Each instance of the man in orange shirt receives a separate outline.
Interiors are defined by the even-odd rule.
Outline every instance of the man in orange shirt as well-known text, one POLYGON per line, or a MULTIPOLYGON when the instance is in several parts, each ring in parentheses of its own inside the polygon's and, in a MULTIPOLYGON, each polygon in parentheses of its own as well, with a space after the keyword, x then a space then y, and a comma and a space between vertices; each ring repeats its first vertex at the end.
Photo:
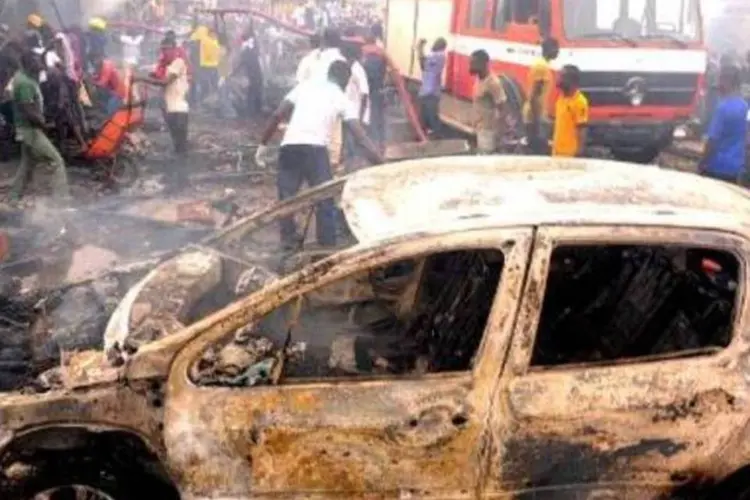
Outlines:
POLYGON ((93 83, 109 92, 110 96, 106 104, 106 109, 108 114, 112 114, 117 111, 120 107, 128 98, 128 90, 125 80, 120 74, 116 66, 113 61, 105 57, 103 53, 98 52, 93 54, 91 58, 94 70, 94 79, 93 83))
POLYGON ((562 70, 558 84, 560 94, 556 102, 552 152, 552 156, 563 157, 580 157, 584 155, 587 141, 587 129, 589 117, 589 106, 587 98, 580 90, 580 71, 578 67, 573 65, 565 65, 562 70))

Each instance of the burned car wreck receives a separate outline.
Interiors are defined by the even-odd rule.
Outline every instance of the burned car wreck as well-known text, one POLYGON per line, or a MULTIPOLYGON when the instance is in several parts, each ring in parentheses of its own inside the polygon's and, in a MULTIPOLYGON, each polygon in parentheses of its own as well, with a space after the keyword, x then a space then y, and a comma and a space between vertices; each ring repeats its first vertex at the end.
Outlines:
POLYGON ((65 357, 54 372, 59 383, 46 392, 11 392, 0 395, 1 498, 30 498, 58 484, 81 484, 119 499, 157 493, 160 498, 337 498, 386 497, 455 498, 530 497, 545 492, 562 497, 693 498, 696 494, 733 495, 750 487, 750 448, 744 439, 748 424, 747 251, 750 244, 750 200, 743 190, 691 175, 598 160, 478 157, 425 159, 367 169, 311 190, 239 222, 157 266, 127 292, 109 320, 100 350, 80 351, 65 357), (339 208, 337 244, 326 248, 315 243, 315 206, 332 197, 339 208), (298 242, 282 246, 277 223, 284 217, 296 219, 298 242))

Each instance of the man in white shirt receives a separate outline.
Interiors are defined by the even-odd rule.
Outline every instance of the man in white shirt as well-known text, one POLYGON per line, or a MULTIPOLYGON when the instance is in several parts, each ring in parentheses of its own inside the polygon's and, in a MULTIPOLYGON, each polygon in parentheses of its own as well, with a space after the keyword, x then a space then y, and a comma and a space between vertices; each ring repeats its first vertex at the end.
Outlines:
MULTIPOLYGON (((359 121, 358 111, 343 92, 351 76, 351 69, 345 61, 335 61, 330 66, 327 80, 312 79, 296 86, 284 99, 271 118, 263 134, 256 155, 256 162, 263 165, 267 154, 267 145, 282 121, 288 118, 288 124, 280 146, 277 180, 277 185, 280 201, 296 195, 305 180, 311 188, 332 179, 330 160, 328 148, 334 123, 340 118, 351 131, 356 141, 360 143, 371 163, 382 163, 382 157, 375 146, 365 133, 359 121)), ((322 247, 335 245, 336 229, 336 212, 333 200, 326 200, 318 204, 316 212, 317 241, 322 247)), ((298 239, 294 220, 290 218, 281 221, 281 243, 287 247, 295 245, 298 239)))
MULTIPOLYGON (((175 153, 179 156, 187 154, 188 142, 189 108, 188 99, 189 86, 187 61, 182 57, 176 45, 174 38, 166 36, 161 45, 162 60, 166 67, 165 77, 161 79, 152 77, 141 77, 134 80, 143 82, 163 88, 166 112, 165 118, 174 146, 175 153)), ((177 168, 173 173, 176 181, 180 182, 184 181, 183 172, 177 168)))
POLYGON ((313 34, 310 38, 311 51, 303 57, 298 66, 296 73, 296 84, 299 84, 311 78, 315 66, 321 55, 321 37, 317 34, 313 34))
POLYGON ((41 57, 44 69, 39 73, 39 83, 45 83, 48 81, 48 71, 58 69, 62 67, 62 60, 54 50, 46 50, 40 47, 32 49, 33 53, 41 57))
POLYGON ((305 17, 306 5, 300 5, 293 10, 292 16, 294 23, 297 28, 303 28, 305 25, 305 17))
POLYGON ((337 30, 328 28, 324 32, 322 38, 322 45, 319 56, 311 69, 311 78, 315 78, 324 81, 328 79, 328 71, 331 65, 335 61, 346 61, 340 49, 341 45, 341 38, 340 34, 337 30))
MULTIPOLYGON (((332 28, 324 30, 321 40, 321 47, 315 59, 310 62, 309 68, 306 69, 306 78, 313 79, 324 82, 328 80, 328 72, 333 61, 346 61, 340 49, 341 45, 341 38, 340 33, 336 30, 332 28)), ((332 130, 331 139, 329 142, 329 156, 331 160, 335 165, 339 165, 342 158, 343 143, 342 130, 342 125, 339 120, 332 124, 332 130)))
MULTIPOLYGON (((343 52, 344 56, 351 67, 351 77, 345 91, 347 97, 352 105, 358 110, 358 116, 361 123, 365 125, 366 129, 369 125, 369 88, 367 75, 360 61, 361 57, 361 50, 358 45, 352 44, 345 44, 343 52)), ((350 132, 345 127, 342 133, 344 148, 344 161, 349 171, 359 155, 359 149, 356 142, 350 132)))
POLYGON ((141 53, 141 45, 145 36, 134 33, 134 29, 128 33, 120 36, 120 41, 122 45, 122 50, 123 62, 127 65, 134 68, 138 65, 141 53))
POLYGON ((55 33, 55 45, 61 56, 67 78, 73 81, 77 80, 75 61, 75 57, 70 40, 67 34, 62 32, 55 33))

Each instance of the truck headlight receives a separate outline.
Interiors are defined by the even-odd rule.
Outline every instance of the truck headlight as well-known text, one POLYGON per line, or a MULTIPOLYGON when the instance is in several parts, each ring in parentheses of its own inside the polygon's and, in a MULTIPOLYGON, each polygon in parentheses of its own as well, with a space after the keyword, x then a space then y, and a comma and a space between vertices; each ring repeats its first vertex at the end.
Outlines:
POLYGON ((630 95, 630 99, 631 105, 636 107, 642 105, 645 95, 643 92, 641 92, 635 91, 637 92, 632 92, 630 95))

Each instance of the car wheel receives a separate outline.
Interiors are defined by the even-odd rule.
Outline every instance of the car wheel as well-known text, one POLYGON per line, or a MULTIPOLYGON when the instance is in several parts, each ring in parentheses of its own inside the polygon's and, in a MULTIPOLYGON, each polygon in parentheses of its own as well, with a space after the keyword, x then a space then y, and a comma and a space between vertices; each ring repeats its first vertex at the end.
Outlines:
POLYGON ((68 451, 60 453, 52 453, 28 465, 30 472, 20 480, 12 482, 4 491, 0 491, 0 498, 10 498, 22 500, 139 500, 144 498, 173 499, 179 498, 173 487, 160 478, 145 471, 141 464, 123 464, 106 457, 68 451))

